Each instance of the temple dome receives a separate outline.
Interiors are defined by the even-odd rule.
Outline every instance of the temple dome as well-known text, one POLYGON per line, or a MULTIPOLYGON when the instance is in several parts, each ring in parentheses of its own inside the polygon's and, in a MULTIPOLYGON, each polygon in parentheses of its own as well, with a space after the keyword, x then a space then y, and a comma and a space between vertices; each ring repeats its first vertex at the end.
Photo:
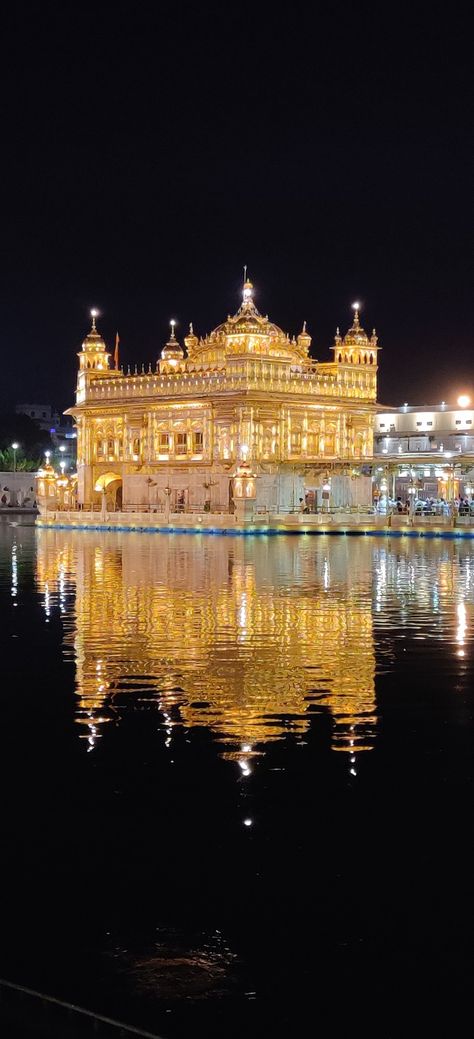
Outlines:
POLYGON ((175 322, 171 320, 171 335, 161 352, 161 360, 174 366, 184 360, 184 352, 180 344, 175 335, 175 322))
POLYGON ((345 346, 364 346, 368 344, 369 340, 368 336, 364 329, 360 324, 359 317, 359 307, 354 304, 354 316, 353 323, 346 334, 343 338, 343 342, 345 346))
POLYGON ((97 331, 96 324, 97 311, 93 310, 91 311, 92 321, 91 329, 82 344, 82 350, 86 352, 106 351, 106 345, 102 335, 97 331))

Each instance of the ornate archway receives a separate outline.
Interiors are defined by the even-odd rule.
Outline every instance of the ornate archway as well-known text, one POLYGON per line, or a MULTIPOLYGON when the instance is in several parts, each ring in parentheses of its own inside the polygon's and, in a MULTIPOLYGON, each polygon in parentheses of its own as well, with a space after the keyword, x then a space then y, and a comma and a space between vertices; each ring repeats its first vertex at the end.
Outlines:
POLYGON ((122 506, 122 478, 119 474, 111 472, 106 472, 99 476, 94 485, 94 492, 105 496, 105 502, 107 511, 120 511, 122 506))

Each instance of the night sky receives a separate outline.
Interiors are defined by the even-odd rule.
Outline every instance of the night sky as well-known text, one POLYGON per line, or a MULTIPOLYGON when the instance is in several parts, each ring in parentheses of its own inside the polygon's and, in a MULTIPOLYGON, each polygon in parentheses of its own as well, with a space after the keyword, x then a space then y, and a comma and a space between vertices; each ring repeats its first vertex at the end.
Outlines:
POLYGON ((306 318, 316 358, 327 361, 337 324, 345 332, 351 320, 350 302, 360 299, 365 329, 376 327, 382 345, 379 399, 387 404, 436 402, 474 389, 471 286, 472 282, 472 131, 471 54, 472 28, 451 7, 431 5, 405 16, 400 5, 376 5, 314 4, 309 13, 297 4, 265 7, 237 4, 52 4, 15 4, 2 22, 1 309, 2 367, 0 402, 3 408, 22 400, 52 403, 62 409, 73 404, 78 350, 89 325, 89 307, 101 309, 99 326, 111 348, 118 328, 123 363, 156 362, 173 316, 181 339, 191 319, 198 334, 209 331, 239 306, 243 264, 248 264, 258 308, 287 331, 298 332, 306 318))

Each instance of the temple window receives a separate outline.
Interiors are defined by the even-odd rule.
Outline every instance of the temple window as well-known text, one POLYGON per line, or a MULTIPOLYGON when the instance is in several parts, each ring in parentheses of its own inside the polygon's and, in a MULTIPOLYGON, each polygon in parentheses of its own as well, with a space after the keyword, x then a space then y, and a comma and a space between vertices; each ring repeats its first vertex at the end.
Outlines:
POLYGON ((115 452, 114 449, 114 440, 110 437, 107 441, 107 451, 108 455, 113 457, 115 452))
POLYGON ((193 431, 193 453, 198 454, 202 453, 203 449, 203 431, 193 431))
POLYGON ((132 443, 132 454, 135 455, 139 455, 140 453, 141 445, 140 438, 138 437, 134 437, 132 443))
POLYGON ((170 438, 168 433, 159 433, 158 445, 159 453, 168 453, 170 445, 170 438))
POLYGON ((301 452, 301 431, 291 431, 291 453, 297 453, 301 452))
POLYGON ((176 454, 178 455, 187 453, 187 432, 179 432, 176 436, 176 454))

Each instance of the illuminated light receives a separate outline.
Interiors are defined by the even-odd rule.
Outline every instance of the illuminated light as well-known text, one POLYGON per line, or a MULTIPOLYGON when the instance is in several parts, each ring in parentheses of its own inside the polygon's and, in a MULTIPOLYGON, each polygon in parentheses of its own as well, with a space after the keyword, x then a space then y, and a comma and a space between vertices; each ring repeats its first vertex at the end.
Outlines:
POLYGON ((253 824, 253 820, 249 818, 247 818, 243 820, 243 822, 244 826, 249 827, 251 827, 253 824))
POLYGON ((99 313, 97 309, 96 308, 92 308, 90 311, 90 313, 91 317, 95 319, 98 315, 99 313))
POLYGON ((462 408, 466 408, 469 406, 470 402, 470 398, 467 394, 462 394, 458 397, 457 402, 458 406, 462 408))
POLYGON ((358 302, 354 302, 352 305, 352 309, 356 310, 354 311, 359 311, 360 307, 360 303, 358 302))

